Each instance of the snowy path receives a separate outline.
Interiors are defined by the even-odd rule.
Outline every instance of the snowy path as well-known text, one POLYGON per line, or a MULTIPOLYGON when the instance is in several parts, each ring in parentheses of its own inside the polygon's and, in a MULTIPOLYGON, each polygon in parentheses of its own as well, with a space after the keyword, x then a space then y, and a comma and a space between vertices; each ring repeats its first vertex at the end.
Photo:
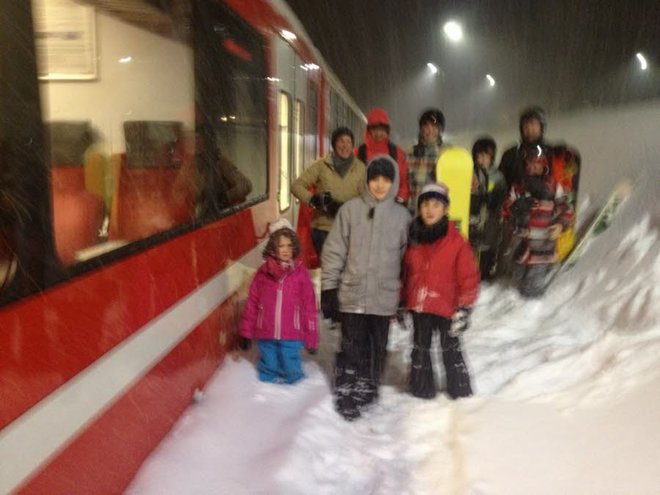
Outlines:
POLYGON ((394 326, 391 334, 388 367, 380 401, 358 421, 347 424, 333 411, 329 380, 337 333, 324 328, 320 353, 304 365, 308 378, 294 387, 258 383, 252 363, 255 354, 238 354, 227 360, 209 384, 203 401, 192 406, 145 464, 127 493, 134 494, 474 494, 660 494, 660 211, 654 198, 660 196, 657 172, 624 207, 610 229, 593 242, 576 267, 560 276, 544 299, 524 302, 512 289, 485 285, 464 342, 476 394, 471 398, 451 403, 443 394, 433 401, 416 400, 404 393, 411 333, 394 326))

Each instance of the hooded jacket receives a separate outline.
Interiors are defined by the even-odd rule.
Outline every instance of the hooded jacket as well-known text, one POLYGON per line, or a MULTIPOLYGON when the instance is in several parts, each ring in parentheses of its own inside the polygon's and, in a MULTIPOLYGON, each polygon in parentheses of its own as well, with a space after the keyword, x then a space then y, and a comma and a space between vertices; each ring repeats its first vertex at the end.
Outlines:
POLYGON ((399 186, 399 167, 387 154, 373 157, 370 164, 376 159, 387 159, 394 167, 394 181, 386 197, 379 202, 371 193, 367 185, 362 195, 347 202, 341 208, 324 246, 322 257, 322 290, 338 289, 339 310, 342 312, 390 316, 395 313, 399 304, 401 283, 401 265, 407 242, 407 235, 410 216, 407 209, 396 203, 394 199, 399 186))
POLYGON ((248 298, 245 304, 239 332, 241 336, 257 339, 295 340, 304 341, 306 349, 314 349, 318 347, 317 315, 316 298, 312 282, 306 269, 300 259, 295 259, 293 268, 285 271, 274 258, 268 258, 257 271, 250 287, 248 298))
MULTIPOLYGON (((430 313, 447 318, 451 318, 459 306, 472 306, 477 298, 479 286, 479 274, 471 248, 455 227, 454 222, 449 222, 446 234, 439 237, 432 242, 423 242, 411 243, 405 253, 404 268, 404 295, 405 307, 409 310, 420 313, 430 313)), ((421 220, 417 218, 413 221, 420 225, 421 220)))

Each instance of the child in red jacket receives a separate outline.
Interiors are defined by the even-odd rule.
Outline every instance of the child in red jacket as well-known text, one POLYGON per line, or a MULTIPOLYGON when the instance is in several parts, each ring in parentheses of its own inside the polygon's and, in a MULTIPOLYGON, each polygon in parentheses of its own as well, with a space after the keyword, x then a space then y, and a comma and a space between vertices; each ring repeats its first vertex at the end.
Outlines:
POLYGON ((414 328, 414 337, 409 384, 411 395, 422 398, 433 398, 437 393, 431 361, 430 348, 434 331, 439 331, 444 365, 447 377, 447 392, 452 399, 472 395, 469 372, 462 356, 459 335, 468 328, 471 309, 478 295, 479 283, 479 274, 470 244, 460 235, 453 222, 448 221, 447 212, 449 204, 448 188, 441 183, 425 185, 418 199, 418 215, 411 224, 409 232, 409 243, 404 259, 404 294, 405 308, 412 313, 414 328))
POLYGON ((256 339, 260 354, 260 359, 257 366, 260 380, 267 382, 283 382, 292 384, 304 377, 300 354, 303 345, 311 354, 315 353, 318 345, 317 316, 316 297, 311 279, 299 256, 300 249, 297 237, 288 220, 281 219, 270 226, 271 235, 263 254, 265 261, 254 276, 244 310, 240 327, 241 338, 239 345, 244 350, 250 347, 250 339, 256 339))

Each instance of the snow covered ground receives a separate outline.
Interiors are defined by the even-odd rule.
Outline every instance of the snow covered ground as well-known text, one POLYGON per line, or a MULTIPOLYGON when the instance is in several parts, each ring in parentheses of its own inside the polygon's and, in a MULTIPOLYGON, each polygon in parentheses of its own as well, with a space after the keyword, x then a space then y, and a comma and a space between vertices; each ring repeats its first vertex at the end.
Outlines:
POLYGON ((253 364, 255 353, 238 353, 226 360, 206 388, 204 399, 191 407, 145 464, 126 493, 135 494, 523 494, 660 494, 660 214, 660 173, 656 166, 637 182, 633 196, 623 204, 611 227, 592 242, 574 267, 560 274, 544 299, 523 301, 512 288, 484 284, 464 345, 473 378, 475 397, 453 402, 442 396, 427 402, 405 394, 411 332, 393 325, 387 373, 380 401, 357 422, 347 423, 334 412, 329 384, 338 334, 324 327, 320 353, 304 363, 308 378, 294 387, 258 383, 253 364))

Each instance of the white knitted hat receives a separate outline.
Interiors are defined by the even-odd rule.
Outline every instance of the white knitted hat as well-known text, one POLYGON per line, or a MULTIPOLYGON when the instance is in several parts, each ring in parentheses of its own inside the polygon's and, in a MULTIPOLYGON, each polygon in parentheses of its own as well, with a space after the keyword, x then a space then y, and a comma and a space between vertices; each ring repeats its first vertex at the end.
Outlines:
POLYGON ((288 229, 292 231, 294 230, 290 222, 285 218, 281 218, 269 224, 268 230, 270 235, 279 230, 284 228, 288 229))

